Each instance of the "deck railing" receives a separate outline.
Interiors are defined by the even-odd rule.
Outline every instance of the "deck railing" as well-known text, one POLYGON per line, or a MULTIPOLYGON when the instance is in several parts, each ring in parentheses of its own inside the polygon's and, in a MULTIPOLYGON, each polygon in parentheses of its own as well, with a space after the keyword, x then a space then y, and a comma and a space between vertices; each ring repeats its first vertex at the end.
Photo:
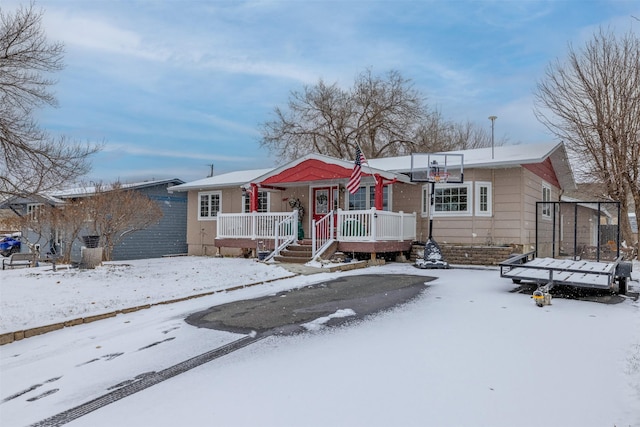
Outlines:
MULTIPOLYGON (((285 221, 292 215, 292 212, 268 213, 261 213, 254 212, 237 214, 227 213, 219 213, 217 217, 217 238, 224 238, 276 239, 276 226, 285 221)), ((297 229, 291 228, 290 233, 297 233, 297 229)), ((283 232, 281 232, 279 236, 283 236, 283 232)))
POLYGON ((318 221, 314 220, 312 222, 312 258, 325 249, 334 239, 335 231, 334 216, 334 212, 332 211, 318 221))
POLYGON ((368 241, 415 240, 416 234, 416 213, 411 213, 383 211, 373 208, 369 210, 354 210, 346 211, 339 209, 337 216, 337 240, 342 241, 368 241))
POLYGON ((282 221, 277 223, 275 230, 275 248, 270 257, 276 256, 291 243, 297 242, 298 224, 298 211, 297 209, 282 221))
MULTIPOLYGON (((321 221, 315 223, 312 228, 312 240, 314 232, 318 251, 333 235, 339 241, 397 241, 416 240, 416 213, 411 213, 382 211, 373 208, 368 210, 354 210, 346 211, 338 209, 334 222, 334 215, 328 215, 321 221)), ((217 238, 278 239, 276 247, 283 243, 283 239, 287 239, 297 234, 296 222, 292 218, 293 213, 289 212, 271 213, 247 213, 237 214, 219 213, 217 219, 217 238), (279 223, 281 228, 276 230, 279 223)))

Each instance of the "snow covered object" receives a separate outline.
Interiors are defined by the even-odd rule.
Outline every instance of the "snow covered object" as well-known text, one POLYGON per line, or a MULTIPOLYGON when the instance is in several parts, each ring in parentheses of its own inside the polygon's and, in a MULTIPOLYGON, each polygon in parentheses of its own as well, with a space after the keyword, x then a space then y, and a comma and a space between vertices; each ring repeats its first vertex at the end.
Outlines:
POLYGON ((425 245, 423 259, 418 258, 415 263, 416 267, 427 269, 432 269, 436 268, 441 269, 446 269, 450 268, 448 263, 444 261, 441 250, 439 246, 436 241, 432 239, 428 239, 425 245))

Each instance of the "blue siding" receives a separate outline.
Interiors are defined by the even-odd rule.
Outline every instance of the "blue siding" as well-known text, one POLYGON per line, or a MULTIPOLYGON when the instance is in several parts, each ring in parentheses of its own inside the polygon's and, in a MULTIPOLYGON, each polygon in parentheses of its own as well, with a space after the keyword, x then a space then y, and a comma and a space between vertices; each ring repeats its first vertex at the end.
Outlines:
POLYGON ((150 258, 157 258, 165 255, 186 254, 187 250, 186 234, 187 226, 187 193, 175 193, 169 194, 167 190, 168 184, 163 184, 155 186, 136 190, 157 202, 164 214, 159 223, 144 230, 138 231, 128 236, 118 245, 113 249, 112 260, 124 260, 150 258))

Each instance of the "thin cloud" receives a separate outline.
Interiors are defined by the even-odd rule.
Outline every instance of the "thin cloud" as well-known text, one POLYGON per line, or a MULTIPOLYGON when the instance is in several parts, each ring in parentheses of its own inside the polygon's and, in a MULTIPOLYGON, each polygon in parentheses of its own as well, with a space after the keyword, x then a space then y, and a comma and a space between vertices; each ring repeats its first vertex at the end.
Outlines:
POLYGON ((98 17, 94 17, 77 13, 61 12, 53 10, 46 14, 47 25, 51 38, 60 40, 69 46, 75 46, 89 50, 136 57, 148 60, 159 61, 165 61, 170 57, 170 53, 155 46, 151 49, 144 47, 143 38, 135 32, 117 27, 98 17))
POLYGON ((245 162, 254 160, 258 160, 244 156, 229 156, 212 153, 192 153, 181 151, 152 148, 116 143, 107 143, 101 151, 109 153, 123 153, 131 155, 140 156, 163 157, 181 159, 189 159, 209 161, 214 160, 228 162, 245 162))

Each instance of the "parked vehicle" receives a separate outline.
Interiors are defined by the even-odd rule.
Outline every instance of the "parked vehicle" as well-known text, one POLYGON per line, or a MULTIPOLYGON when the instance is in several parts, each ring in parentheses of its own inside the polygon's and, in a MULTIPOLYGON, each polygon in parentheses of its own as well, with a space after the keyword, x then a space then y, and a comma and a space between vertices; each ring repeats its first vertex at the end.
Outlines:
POLYGON ((7 257, 12 254, 20 252, 21 246, 21 242, 15 238, 11 236, 2 236, 0 239, 0 255, 7 257))

